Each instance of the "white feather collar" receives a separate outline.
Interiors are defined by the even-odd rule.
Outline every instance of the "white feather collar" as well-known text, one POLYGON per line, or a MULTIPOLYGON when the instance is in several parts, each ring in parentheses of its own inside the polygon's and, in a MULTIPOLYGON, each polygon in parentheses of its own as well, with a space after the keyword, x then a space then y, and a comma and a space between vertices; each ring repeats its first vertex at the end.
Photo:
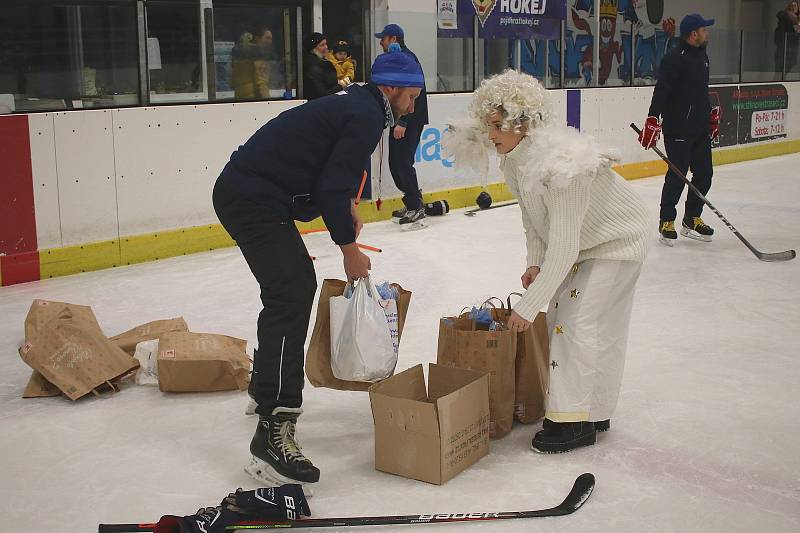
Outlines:
POLYGON ((518 145, 502 159, 501 168, 505 171, 508 165, 513 165, 518 176, 520 189, 530 193, 541 194, 547 189, 567 187, 574 179, 592 181, 599 171, 606 169, 619 160, 618 153, 597 143, 591 135, 581 133, 572 127, 552 125, 532 130, 518 145))

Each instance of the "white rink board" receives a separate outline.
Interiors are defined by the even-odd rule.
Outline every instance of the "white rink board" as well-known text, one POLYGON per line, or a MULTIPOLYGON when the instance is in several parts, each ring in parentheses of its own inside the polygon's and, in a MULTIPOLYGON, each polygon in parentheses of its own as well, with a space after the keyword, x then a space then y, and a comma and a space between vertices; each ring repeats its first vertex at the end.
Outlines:
POLYGON ((117 220, 117 197, 116 193, 112 125, 112 112, 108 110, 93 110, 89 111, 54 113, 55 141, 62 240, 63 247, 91 242, 117 239, 119 235, 117 220))
POLYGON ((57 248, 62 246, 60 213, 59 208, 58 176, 56 163, 55 144, 54 117, 52 113, 44 113, 28 115, 35 213, 36 217, 37 245, 39 249, 57 248))
POLYGON ((233 151, 261 126, 284 110, 297 104, 282 102, 268 102, 261 104, 229 104, 198 106, 177 106, 122 109, 114 111, 115 139, 115 151, 118 177, 120 234, 125 236, 218 222, 211 203, 211 195, 215 181, 233 151))

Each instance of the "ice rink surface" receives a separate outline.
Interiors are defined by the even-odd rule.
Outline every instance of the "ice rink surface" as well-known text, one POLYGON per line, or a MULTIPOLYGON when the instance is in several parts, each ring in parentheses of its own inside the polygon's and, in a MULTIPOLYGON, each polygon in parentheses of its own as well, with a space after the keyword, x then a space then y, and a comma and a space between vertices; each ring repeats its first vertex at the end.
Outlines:
MULTIPOLYGON (((539 509, 560 503, 579 473, 594 472, 597 490, 583 508, 569 517, 482 524, 384 527, 379 531, 428 530, 432 531, 711 532, 800 532, 800 259, 785 263, 760 263, 708 209, 703 219, 717 230, 711 245, 682 238, 670 249, 657 243, 656 233, 661 177, 631 182, 652 209, 653 245, 639 282, 620 402, 609 432, 598 435, 597 445, 557 456, 532 453, 529 442, 539 425, 517 425, 509 436, 491 443, 491 454, 441 487, 378 472, 373 468, 373 423, 367 394, 316 389, 307 384, 298 433, 305 452, 323 472, 310 503, 316 517, 359 515, 495 511, 539 509)), ((91 305, 107 336, 151 320, 184 315, 192 331, 223 333, 255 342, 259 289, 237 248, 232 248, 0 289, 0 532, 92 532, 99 522, 151 522, 163 514, 189 514, 217 503, 235 487, 255 488, 254 482, 242 471, 257 419, 245 416, 246 393, 162 394, 155 388, 130 385, 109 399, 20 398, 31 371, 16 353, 24 339, 23 322, 33 298, 91 305)), ((403 234, 390 222, 367 224, 359 240, 385 250, 372 256, 374 280, 397 281, 414 293, 402 340, 398 370, 435 360, 438 320, 490 295, 502 296, 519 289, 525 254, 519 208, 505 207, 466 217, 461 210, 430 220, 429 229, 403 234)), ((766 252, 800 248, 800 154, 717 167, 710 199, 756 247, 766 252)), ((340 254, 324 233, 305 237, 320 279, 343 277, 340 254)))

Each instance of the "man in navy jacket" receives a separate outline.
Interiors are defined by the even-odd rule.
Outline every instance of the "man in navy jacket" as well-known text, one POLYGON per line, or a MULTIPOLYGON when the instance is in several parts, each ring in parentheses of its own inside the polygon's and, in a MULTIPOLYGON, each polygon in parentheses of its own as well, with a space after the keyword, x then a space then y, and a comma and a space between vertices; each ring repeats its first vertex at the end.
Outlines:
MULTIPOLYGON (((393 216, 402 225, 414 223, 425 217, 422 195, 414 166, 417 148, 424 128, 429 122, 426 90, 423 86, 421 96, 417 99, 414 112, 399 118, 389 137, 389 151, 388 160, 390 171, 396 186, 403 192, 403 200, 404 208, 394 211, 393 216)), ((418 64, 420 63, 414 53, 405 45, 403 28, 396 24, 388 24, 381 32, 374 34, 379 40, 384 52, 389 52, 389 47, 394 43, 400 46, 401 51, 411 57, 418 64)))
POLYGON ((383 54, 373 63, 371 84, 356 85, 283 112, 261 128, 233 153, 214 186, 213 201, 218 218, 237 243, 260 287, 263 307, 258 319, 258 341, 249 393, 256 403, 259 422, 250 447, 253 457, 245 470, 265 485, 318 482, 320 472, 303 454, 295 438, 295 425, 302 406, 304 347, 316 285, 315 270, 294 221, 308 221, 321 216, 344 257, 344 269, 348 280, 366 277, 370 268, 369 258, 360 252, 355 242, 362 225, 353 202, 364 168, 384 129, 393 125, 395 118, 413 112, 415 100, 425 83, 420 66, 404 53, 383 54))
MULTIPOLYGON (((709 61, 706 51, 708 37, 706 28, 714 23, 713 19, 707 20, 697 14, 686 15, 680 24, 681 44, 667 53, 661 62, 658 81, 654 90, 648 117, 639 140, 643 147, 647 149, 655 145, 663 127, 665 145, 668 158, 685 174, 691 168, 693 185, 705 196, 710 189, 713 172, 711 152, 711 142, 718 137, 720 113, 718 106, 712 109, 708 95, 709 75, 709 61)), ((672 246, 677 237, 674 225, 676 214, 676 206, 684 187, 684 181, 670 169, 666 174, 661 200, 659 231, 662 243, 672 246)), ((706 242, 710 241, 714 231, 700 219, 704 203, 699 197, 690 191, 687 197, 681 231, 682 235, 706 242)))

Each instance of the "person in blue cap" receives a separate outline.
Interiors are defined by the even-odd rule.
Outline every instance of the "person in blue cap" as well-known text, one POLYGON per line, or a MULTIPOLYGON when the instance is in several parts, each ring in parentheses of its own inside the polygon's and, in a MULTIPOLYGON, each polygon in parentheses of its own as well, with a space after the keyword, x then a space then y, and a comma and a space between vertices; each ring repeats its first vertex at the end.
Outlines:
POLYGON ((364 85, 354 84, 332 95, 324 96, 284 112, 264 125, 233 153, 214 186, 213 205, 220 221, 236 242, 259 285, 263 308, 257 320, 258 347, 254 355, 253 372, 249 390, 260 419, 250 446, 252 457, 245 469, 254 478, 267 485, 317 482, 321 473, 303 453, 295 437, 295 424, 301 412, 304 377, 304 346, 317 284, 313 263, 293 221, 309 221, 321 216, 334 242, 341 248, 347 280, 366 277, 371 266, 369 258, 360 252, 355 242, 362 225, 353 203, 365 165, 387 127, 395 126, 395 118, 412 113, 425 81, 420 66, 409 56, 400 52, 380 55, 373 64, 371 82, 364 85))
MULTIPOLYGON (((414 112, 399 118, 389 137, 389 151, 388 160, 390 171, 396 186, 403 192, 403 208, 393 211, 393 219, 403 227, 416 229, 422 226, 420 222, 425 216, 422 195, 414 166, 417 148, 424 128, 429 122, 426 90, 423 86, 421 95, 417 100, 414 112)), ((415 54, 406 46, 403 29, 398 24, 389 24, 374 36, 380 40, 380 45, 386 53, 395 42, 403 53, 409 56, 419 65, 419 62, 415 54)))
MULTIPOLYGON (((708 39, 708 27, 714 24, 714 19, 704 19, 700 14, 691 14, 684 17, 680 24, 681 44, 667 53, 661 62, 658 81, 654 90, 648 115, 638 141, 647 149, 654 147, 663 130, 667 156, 684 174, 691 168, 693 185, 705 196, 710 190, 713 172, 711 144, 719 136, 720 107, 712 107, 708 94, 709 76, 709 60, 706 50, 708 39)), ((661 197, 659 231, 661 242, 669 246, 673 246, 677 238, 675 227, 676 207, 685 185, 679 176, 669 170, 666 175, 661 197)), ((701 215, 704 204, 700 197, 690 191, 686 201, 681 231, 681 235, 710 243, 714 230, 702 221, 701 215)))

